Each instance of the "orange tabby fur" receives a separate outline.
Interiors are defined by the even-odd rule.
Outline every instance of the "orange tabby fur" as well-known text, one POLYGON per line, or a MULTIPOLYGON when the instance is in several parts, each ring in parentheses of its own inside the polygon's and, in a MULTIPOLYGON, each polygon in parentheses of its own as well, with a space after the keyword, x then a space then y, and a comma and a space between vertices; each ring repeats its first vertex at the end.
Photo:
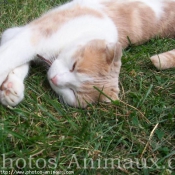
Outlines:
POLYGON ((163 12, 164 10, 164 15, 159 19, 157 19, 156 15, 152 9, 148 6, 147 6, 142 2, 132 2, 120 3, 116 2, 106 2, 104 3, 105 7, 105 11, 108 15, 115 23, 119 33, 119 40, 125 49, 128 45, 130 40, 132 44, 140 44, 156 36, 165 37, 175 37, 175 26, 171 24, 175 24, 175 16, 174 12, 175 6, 175 2, 167 2, 164 7, 163 12), (128 39, 127 37, 129 37, 129 41, 128 39))
POLYGON ((86 7, 85 7, 76 6, 72 8, 68 10, 69 9, 60 10, 56 12, 53 13, 51 10, 51 12, 44 15, 40 18, 35 20, 32 22, 30 24, 34 31, 35 31, 36 29, 37 33, 33 33, 36 34, 33 36, 38 38, 38 34, 41 37, 49 37, 55 33, 63 24, 68 22, 77 17, 88 15, 90 15, 94 17, 101 18, 103 17, 103 15, 97 11, 94 10, 86 7), (39 33, 37 32, 39 31, 39 33))

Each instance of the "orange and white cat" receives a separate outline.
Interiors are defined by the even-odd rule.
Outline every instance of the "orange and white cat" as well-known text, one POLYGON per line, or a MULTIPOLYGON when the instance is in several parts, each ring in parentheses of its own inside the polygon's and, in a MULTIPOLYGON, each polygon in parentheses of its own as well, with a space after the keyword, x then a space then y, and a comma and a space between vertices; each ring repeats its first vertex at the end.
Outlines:
MULTIPOLYGON (((48 79, 54 91, 63 98, 64 102, 72 106, 79 106, 84 107, 89 103, 93 103, 99 101, 109 101, 109 99, 94 88, 94 86, 103 91, 108 97, 114 100, 118 98, 119 89, 118 84, 118 80, 121 64, 122 49, 126 48, 129 44, 129 40, 134 44, 140 44, 156 36, 163 37, 175 37, 175 0, 74 0, 51 10, 39 18, 24 26, 7 29, 2 35, 0 50, 0 86, 1 84, 0 99, 1 103, 5 105, 16 106, 24 97, 24 81, 29 69, 29 62, 34 59, 39 55, 47 59, 51 63, 48 72, 48 79)), ((151 57, 153 64, 160 69, 175 67, 175 50, 151 57)))

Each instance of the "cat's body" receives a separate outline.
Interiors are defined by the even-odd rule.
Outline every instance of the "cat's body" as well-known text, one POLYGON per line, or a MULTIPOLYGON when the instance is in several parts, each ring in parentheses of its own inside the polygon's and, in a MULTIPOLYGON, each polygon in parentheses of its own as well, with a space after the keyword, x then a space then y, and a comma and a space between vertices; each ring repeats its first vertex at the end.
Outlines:
MULTIPOLYGON (((108 0, 75 0, 52 10, 25 26, 16 28, 8 29, 2 36, 2 40, 0 50, 0 61, 2 66, 0 66, 0 84, 3 83, 0 95, 1 102, 5 105, 9 105, 13 106, 17 104, 23 99, 24 89, 23 81, 28 71, 28 63, 38 54, 53 62, 48 72, 48 78, 51 85, 55 92, 62 96, 64 101, 68 104, 74 106, 86 106, 87 102, 92 103, 98 101, 108 101, 108 98, 98 92, 93 86, 104 91, 103 92, 112 99, 117 99, 119 90, 118 85, 118 79, 121 63, 122 48, 126 48, 130 42, 134 44, 140 44, 156 36, 165 37, 175 37, 175 0, 108 0), (2 82, 6 79, 5 83, 2 82)), ((152 61, 157 68, 163 68, 175 67, 175 50, 171 52, 151 57, 152 61)))

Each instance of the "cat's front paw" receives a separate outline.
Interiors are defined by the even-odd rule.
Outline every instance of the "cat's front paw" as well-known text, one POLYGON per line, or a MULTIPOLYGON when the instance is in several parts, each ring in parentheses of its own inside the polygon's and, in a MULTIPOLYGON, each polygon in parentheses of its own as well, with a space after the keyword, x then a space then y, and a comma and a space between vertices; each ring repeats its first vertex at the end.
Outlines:
POLYGON ((24 85, 22 80, 12 72, 12 73, 9 74, 7 78, 3 83, 1 86, 0 91, 0 101, 3 105, 8 106, 15 106, 21 102, 23 100, 24 96, 24 85))

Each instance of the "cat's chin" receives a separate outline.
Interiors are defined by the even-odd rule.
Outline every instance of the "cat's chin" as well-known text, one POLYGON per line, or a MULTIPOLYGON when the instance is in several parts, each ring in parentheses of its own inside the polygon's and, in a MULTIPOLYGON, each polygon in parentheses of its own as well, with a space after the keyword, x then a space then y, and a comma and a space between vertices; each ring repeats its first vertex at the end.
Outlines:
MULTIPOLYGON (((65 104, 67 104, 74 107, 77 107, 77 99, 73 89, 69 88, 68 89, 64 89, 62 92, 61 96, 65 104)), ((58 95, 60 95, 59 93, 58 95)))
POLYGON ((52 88, 56 93, 57 95, 61 97, 65 104, 75 107, 77 107, 77 100, 73 89, 69 88, 65 88, 64 86, 64 88, 60 88, 59 86, 59 88, 51 83, 50 83, 52 88))

